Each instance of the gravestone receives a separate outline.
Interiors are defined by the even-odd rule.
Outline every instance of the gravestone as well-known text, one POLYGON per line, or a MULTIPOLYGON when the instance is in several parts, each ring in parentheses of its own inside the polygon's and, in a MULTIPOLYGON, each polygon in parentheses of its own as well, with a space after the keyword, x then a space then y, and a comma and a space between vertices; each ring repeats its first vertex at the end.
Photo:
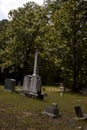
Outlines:
POLYGON ((30 91, 31 93, 35 93, 40 94, 41 92, 41 80, 40 76, 34 75, 32 75, 31 80, 30 87, 30 91))
POLYGON ((11 92, 15 91, 15 87, 16 81, 15 79, 5 79, 4 89, 11 92))
POLYGON ((76 116, 79 117, 83 117, 83 113, 80 106, 75 106, 74 109, 75 107, 76 116))
POLYGON ((77 117, 75 118, 78 119, 82 120, 87 119, 87 114, 83 114, 81 107, 82 106, 76 105, 78 106, 74 106, 75 112, 77 117))
POLYGON ((30 90, 31 93, 39 93, 40 95, 41 91, 41 78, 38 74, 38 61, 37 63, 38 57, 38 50, 36 50, 35 59, 34 64, 34 68, 32 77, 31 77, 30 90))
POLYGON ((31 77, 33 76, 29 75, 27 75, 24 77, 23 84, 23 91, 30 91, 30 87, 31 77))
POLYGON ((42 98, 43 98, 43 94, 41 94, 41 90, 42 84, 41 78, 38 74, 38 50, 36 50, 35 56, 34 67, 33 74, 32 75, 28 75, 24 77, 23 88, 24 93, 25 91, 25 95, 30 96, 31 95, 32 96, 36 96, 42 98))
POLYGON ((60 117, 61 115, 59 112, 58 107, 57 109, 57 104, 56 103, 52 103, 52 105, 50 106, 48 106, 44 109, 46 110, 41 113, 44 114, 45 114, 53 118, 60 117))
POLYGON ((62 82, 60 84, 60 89, 59 87, 60 93, 60 97, 63 97, 64 95, 64 86, 62 82))

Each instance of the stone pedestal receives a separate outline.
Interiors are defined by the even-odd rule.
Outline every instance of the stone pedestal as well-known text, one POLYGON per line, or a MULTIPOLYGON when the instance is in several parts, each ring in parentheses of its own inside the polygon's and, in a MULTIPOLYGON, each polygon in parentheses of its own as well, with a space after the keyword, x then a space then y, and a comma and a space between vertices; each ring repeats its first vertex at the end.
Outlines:
POLYGON ((34 75, 31 77, 30 90, 31 91, 29 92, 34 93, 40 94, 41 92, 41 80, 40 76, 34 75))

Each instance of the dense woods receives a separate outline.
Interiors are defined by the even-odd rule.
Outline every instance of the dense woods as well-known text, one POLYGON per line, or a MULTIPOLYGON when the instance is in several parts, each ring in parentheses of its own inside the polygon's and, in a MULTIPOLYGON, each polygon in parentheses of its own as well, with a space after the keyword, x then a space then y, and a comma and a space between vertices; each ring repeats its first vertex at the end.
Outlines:
POLYGON ((33 72, 34 56, 36 48, 37 49, 39 49, 39 73, 42 78, 42 81, 43 85, 55 85, 60 82, 64 82, 65 87, 69 87, 72 91, 76 92, 81 89, 87 86, 87 1, 81 0, 44 0, 44 5, 40 6, 33 2, 29 2, 24 5, 24 6, 19 8, 16 10, 11 10, 8 15, 9 19, 9 20, 5 19, 1 20, 0 23, 0 78, 0 82, 3 83, 5 78, 9 77, 10 78, 14 78, 18 81, 17 82, 21 80, 22 81, 24 76, 28 74, 32 74, 33 72))

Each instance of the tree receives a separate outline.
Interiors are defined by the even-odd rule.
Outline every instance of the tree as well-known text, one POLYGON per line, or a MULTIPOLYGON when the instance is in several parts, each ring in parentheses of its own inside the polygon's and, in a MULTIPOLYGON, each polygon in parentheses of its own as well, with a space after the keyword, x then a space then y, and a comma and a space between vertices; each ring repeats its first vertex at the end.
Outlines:
POLYGON ((83 63, 83 57, 85 57, 84 53, 82 52, 86 52, 86 49, 83 47, 87 44, 86 43, 84 40, 86 37, 87 30, 86 27, 87 26, 86 23, 87 23, 86 20, 84 24, 83 25, 83 19, 86 15, 86 4, 87 2, 83 4, 83 2, 78 0, 70 0, 68 1, 63 3, 60 9, 61 10, 56 11, 54 16, 52 17, 54 25, 56 29, 56 36, 58 40, 59 43, 57 44, 58 48, 58 56, 60 56, 61 61, 61 65, 63 73, 64 80, 65 79, 71 81, 72 89, 72 91, 77 92, 79 88, 79 81, 81 85, 81 83, 80 79, 81 73, 80 73, 83 68, 82 61, 83 63), (69 79, 66 78, 69 77, 69 79))
MULTIPOLYGON (((85 1, 86 2, 79 0, 46 0, 43 6, 40 6, 32 2, 26 3, 23 7, 19 8, 16 10, 12 10, 9 12, 9 16, 10 20, 9 20, 8 24, 4 24, 6 25, 5 32, 5 36, 3 32, 4 31, 1 31, 1 35, 0 35, 4 40, 4 44, 0 45, 5 45, 1 52, 1 59, 2 57, 1 68, 5 71, 9 73, 6 73, 19 78, 20 78, 20 74, 22 79, 25 74, 32 74, 34 57, 35 50, 38 49, 40 50, 40 62, 39 60, 40 73, 43 79, 44 83, 51 84, 58 81, 63 80, 66 86, 70 86, 72 90, 72 91, 77 92, 83 84, 87 84, 87 57, 86 59, 87 51, 87 44, 86 46, 87 38, 87 2, 85 1)), ((2 30, 2 27, 0 25, 1 29, 2 30)), ((4 25, 3 28, 4 30, 4 25)))
POLYGON ((3 58, 3 53, 6 47, 6 41, 8 38, 7 34, 6 36, 6 31, 9 23, 7 19, 4 19, 0 21, 0 75, 1 79, 0 83, 2 83, 4 75, 3 77, 2 65, 1 67, 1 65, 3 62, 4 56, 3 58))
POLYGON ((25 7, 18 8, 18 10, 13 10, 9 12, 9 19, 10 17, 9 25, 7 31, 8 37, 10 38, 6 41, 6 45, 7 45, 4 52, 3 53, 4 59, 2 64, 2 68, 6 69, 6 67, 9 71, 9 73, 15 72, 16 78, 17 76, 16 74, 20 75, 23 77, 22 75, 29 74, 27 73, 31 74, 33 69, 34 54, 36 49, 39 49, 41 53, 43 53, 43 49, 45 44, 44 39, 44 35, 46 31, 47 30, 49 29, 44 26, 48 26, 49 27, 47 23, 47 18, 45 14, 46 11, 45 11, 44 7, 42 7, 32 2, 28 2, 30 3, 25 3, 27 4, 23 6, 25 7))

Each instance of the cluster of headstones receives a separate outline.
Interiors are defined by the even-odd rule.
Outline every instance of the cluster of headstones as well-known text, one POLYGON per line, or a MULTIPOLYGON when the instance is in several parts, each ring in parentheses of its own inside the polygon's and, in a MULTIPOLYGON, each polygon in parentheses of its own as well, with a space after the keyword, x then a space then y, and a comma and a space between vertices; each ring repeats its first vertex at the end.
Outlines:
MULTIPOLYGON (((37 65, 38 51, 36 51, 35 57, 34 68, 33 75, 27 75, 24 77, 23 86, 22 92, 26 94, 24 95, 31 97, 29 96, 33 97, 36 97, 42 99, 43 99, 43 95, 44 96, 41 92, 42 83, 41 82, 41 78, 37 73, 37 65)), ((54 103, 50 106, 47 106, 45 110, 44 112, 43 110, 43 114, 45 114, 49 116, 54 118, 56 117, 60 117, 61 115, 59 112, 58 107, 57 109, 57 105, 58 104, 54 103)), ((12 92, 16 91, 15 90, 16 80, 14 79, 7 79, 6 78, 5 83, 4 87, 5 85, 5 90, 12 92)), ((81 106, 76 106, 74 107, 75 109, 76 114, 78 118, 79 119, 87 119, 87 116, 84 116, 80 107, 81 106)), ((60 96, 62 97, 64 93, 64 88, 63 83, 60 83, 60 96)))
MULTIPOLYGON (((43 99, 44 95, 45 94, 41 93, 41 89, 42 85, 41 77, 39 76, 37 72, 38 72, 37 67, 38 69, 37 65, 38 67, 37 62, 38 56, 38 52, 36 49, 35 59, 34 63, 34 67, 33 74, 31 75, 27 75, 24 77, 23 84, 22 92, 26 95, 25 96, 35 97, 43 99)), ((11 91, 15 91, 15 87, 16 81, 15 79, 6 79, 5 82, 5 90, 11 91)))

